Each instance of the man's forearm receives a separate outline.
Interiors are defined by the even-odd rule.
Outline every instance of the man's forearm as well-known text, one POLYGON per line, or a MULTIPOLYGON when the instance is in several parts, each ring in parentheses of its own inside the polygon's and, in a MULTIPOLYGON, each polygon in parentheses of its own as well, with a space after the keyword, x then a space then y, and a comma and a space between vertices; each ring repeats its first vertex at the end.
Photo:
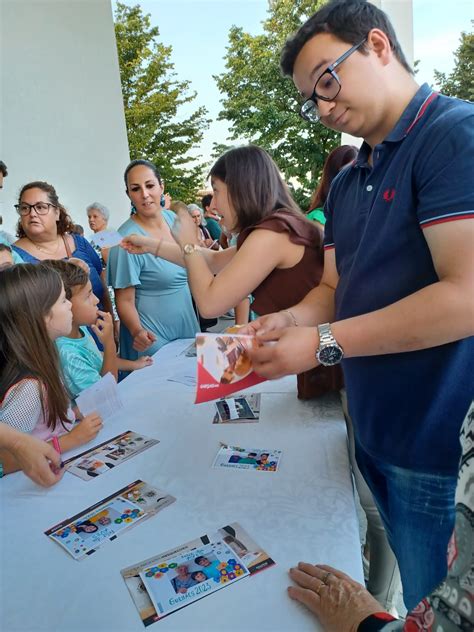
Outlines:
POLYGON ((302 301, 293 307, 289 308, 299 326, 316 326, 317 324, 331 322, 333 321, 335 312, 334 301, 334 289, 325 284, 321 284, 308 293, 302 301))
POLYGON ((448 281, 439 281, 387 307, 370 313, 336 322, 332 324, 332 332, 338 342, 343 348, 346 357, 378 355, 407 352, 442 345, 474 335, 474 292, 448 281))

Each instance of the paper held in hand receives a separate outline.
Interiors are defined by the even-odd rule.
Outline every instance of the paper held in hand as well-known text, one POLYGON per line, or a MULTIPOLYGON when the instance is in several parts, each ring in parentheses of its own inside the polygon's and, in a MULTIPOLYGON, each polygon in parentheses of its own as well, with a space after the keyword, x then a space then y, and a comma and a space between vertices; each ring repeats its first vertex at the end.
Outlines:
POLYGON ((200 403, 221 398, 263 382, 265 378, 259 376, 254 372, 248 351, 258 346, 255 336, 222 333, 218 334, 205 333, 196 335, 197 366, 197 387, 195 403, 200 403))
POLYGON ((108 373, 97 382, 81 392, 76 399, 77 405, 84 416, 96 412, 105 420, 123 407, 118 391, 115 379, 111 373, 108 373))

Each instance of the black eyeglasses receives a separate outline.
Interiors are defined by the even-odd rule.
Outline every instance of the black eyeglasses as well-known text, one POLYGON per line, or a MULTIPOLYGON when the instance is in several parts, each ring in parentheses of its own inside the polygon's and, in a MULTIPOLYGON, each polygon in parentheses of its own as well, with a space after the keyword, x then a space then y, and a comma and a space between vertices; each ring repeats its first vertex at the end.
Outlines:
POLYGON ((363 40, 353 46, 342 55, 332 64, 328 66, 318 78, 315 84, 311 95, 302 105, 300 109, 300 116, 307 121, 313 123, 319 122, 320 116, 317 101, 321 100, 329 102, 334 100, 338 95, 341 89, 341 83, 335 69, 354 52, 360 48, 367 40, 366 36, 363 40))
POLYGON ((49 211, 49 207, 57 208, 54 204, 42 202, 38 202, 34 204, 23 203, 14 205, 14 206, 18 213, 22 216, 26 216, 30 214, 32 209, 34 209, 38 215, 46 215, 49 211))

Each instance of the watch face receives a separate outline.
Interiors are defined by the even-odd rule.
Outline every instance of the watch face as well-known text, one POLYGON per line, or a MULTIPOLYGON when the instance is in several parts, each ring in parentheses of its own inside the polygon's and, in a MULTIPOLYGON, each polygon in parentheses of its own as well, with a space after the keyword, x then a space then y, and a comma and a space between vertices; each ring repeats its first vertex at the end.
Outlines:
POLYGON ((339 363, 343 356, 343 352, 341 348, 337 345, 332 345, 325 347, 319 351, 318 356, 320 363, 326 366, 331 366, 339 363))

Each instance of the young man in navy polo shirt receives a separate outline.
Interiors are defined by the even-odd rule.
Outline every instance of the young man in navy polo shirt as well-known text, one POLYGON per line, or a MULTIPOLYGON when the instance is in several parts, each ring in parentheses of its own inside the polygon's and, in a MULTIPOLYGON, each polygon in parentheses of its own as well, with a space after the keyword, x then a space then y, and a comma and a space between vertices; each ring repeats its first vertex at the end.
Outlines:
POLYGON ((342 360, 351 415, 354 424, 357 462, 375 497, 400 568, 406 606, 410 609, 446 576, 446 551, 454 520, 454 493, 459 457, 459 429, 473 393, 474 357, 474 105, 434 93, 427 85, 417 86, 386 15, 373 5, 362 0, 334 0, 316 12, 286 44, 282 54, 282 70, 292 78, 302 98, 302 118, 364 139, 357 160, 335 178, 326 206, 325 265, 322 283, 289 311, 263 317, 253 326, 264 341, 276 341, 253 353, 254 368, 266 378, 301 372, 322 363, 330 366, 342 360))

